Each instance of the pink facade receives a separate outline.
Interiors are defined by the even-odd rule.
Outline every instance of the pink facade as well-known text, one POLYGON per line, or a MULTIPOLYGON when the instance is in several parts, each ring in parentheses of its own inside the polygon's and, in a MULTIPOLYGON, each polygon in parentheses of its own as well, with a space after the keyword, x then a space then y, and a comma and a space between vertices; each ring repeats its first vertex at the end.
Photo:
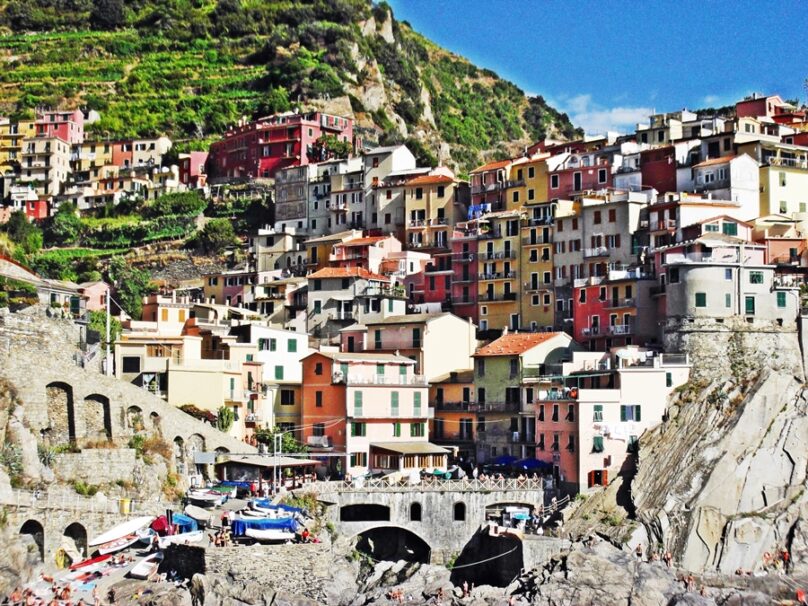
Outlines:
POLYGON ((601 282, 595 285, 589 285, 593 279, 585 280, 588 285, 575 287, 573 291, 573 339, 587 346, 589 350, 600 351, 615 346, 630 344, 635 334, 637 283, 631 280, 601 282))
POLYGON ((353 142, 353 119, 316 112, 309 114, 282 114, 264 118, 227 130, 222 141, 212 143, 210 151, 210 171, 213 176, 235 178, 243 177, 272 178, 278 170, 292 166, 306 165, 322 159, 309 156, 312 146, 323 135, 334 135, 344 141, 353 142))
POLYGON ((475 324, 479 323, 477 260, 478 242, 476 235, 455 230, 450 240, 452 251, 451 261, 452 265, 451 299, 452 313, 460 317, 469 319, 475 324))
POLYGON ((381 273, 383 262, 393 253, 399 253, 402 249, 401 241, 392 236, 372 236, 368 237, 356 238, 335 244, 329 257, 330 265, 336 267, 361 267, 373 273, 381 273))
POLYGON ((94 282, 81 283, 79 290, 87 299, 86 304, 87 311, 97 311, 106 309, 106 301, 109 291, 109 286, 103 282, 98 281, 94 282))
POLYGON ((566 198, 586 190, 600 190, 612 187, 611 163, 605 157, 596 157, 597 161, 587 166, 581 161, 576 163, 566 162, 558 169, 549 173, 547 199, 566 198))
POLYGON ((206 169, 206 165, 208 158, 208 152, 198 151, 194 151, 181 155, 179 166, 180 182, 191 188, 201 188, 205 186, 207 178, 206 169))
POLYGON ((36 121, 36 136, 53 137, 57 137, 71 144, 78 144, 84 142, 84 118, 83 113, 79 110, 71 111, 48 111, 40 113, 36 121))

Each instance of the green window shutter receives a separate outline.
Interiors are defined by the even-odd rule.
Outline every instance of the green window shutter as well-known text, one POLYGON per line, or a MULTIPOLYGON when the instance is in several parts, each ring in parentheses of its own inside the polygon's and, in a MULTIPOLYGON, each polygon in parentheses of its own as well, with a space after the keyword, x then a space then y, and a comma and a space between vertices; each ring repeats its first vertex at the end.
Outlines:
POLYGON ((283 380, 284 376, 284 367, 282 366, 275 366, 275 379, 278 380, 283 380))
POLYGON ((786 292, 782 291, 778 291, 776 294, 777 306, 779 308, 785 308, 786 306, 786 292))
POLYGON ((297 340, 295 339, 291 339, 287 342, 288 344, 288 352, 292 353, 296 353, 297 351, 297 340))
POLYGON ((671 387, 673 382, 672 377, 672 373, 668 372, 666 374, 666 385, 667 387, 671 387))
POLYGON ((727 308, 731 308, 732 306, 732 295, 726 292, 725 297, 725 307, 727 308))
POLYGON ((393 301, 392 299, 388 299, 388 312, 393 312, 393 301))
POLYGON ((399 391, 391 391, 391 416, 399 416, 399 391))
POLYGON ((421 345, 421 333, 419 328, 415 328, 412 330, 413 346, 414 347, 420 347, 421 345))
POLYGON ((363 401, 362 392, 357 390, 354 394, 354 416, 362 416, 363 401))
POLYGON ((603 452, 604 449, 603 444, 603 436, 593 436, 593 452, 603 452))
POLYGON ((421 412, 421 395, 423 395, 419 392, 414 393, 414 412, 415 416, 420 416, 421 412))
POLYGON ((695 295, 695 306, 703 308, 707 306, 707 297, 706 293, 701 293, 697 292, 695 295))
POLYGON ((603 406, 601 405, 594 405, 593 417, 593 421, 602 421, 603 419, 603 406))
POLYGON ((381 330, 377 329, 374 331, 374 335, 375 347, 378 349, 380 349, 382 345, 382 339, 381 330))
POLYGON ((626 421, 627 415, 626 405, 621 405, 620 408, 620 420, 622 421, 626 421))
POLYGON ((384 368, 384 364, 377 364, 376 367, 376 374, 382 376, 385 374, 384 368))
POLYGON ((341 363, 340 366, 340 371, 342 374, 344 380, 347 381, 348 377, 348 364, 346 363, 341 363))
POLYGON ((247 356, 246 358, 248 362, 250 362, 254 361, 254 355, 252 354, 247 354, 247 356))
POLYGON ((277 347, 277 340, 274 338, 270 338, 269 341, 270 347, 270 351, 276 351, 277 347))
POLYGON ((407 368, 406 365, 403 364, 399 366, 399 371, 401 377, 406 376, 407 372, 407 368))
POLYGON ((755 296, 745 296, 745 313, 749 315, 755 315, 755 296))
POLYGON ((393 437, 401 437, 401 424, 397 422, 393 424, 393 437))
POLYGON ((641 422, 641 405, 636 405, 634 408, 635 413, 634 416, 634 420, 639 422, 640 420, 641 422))

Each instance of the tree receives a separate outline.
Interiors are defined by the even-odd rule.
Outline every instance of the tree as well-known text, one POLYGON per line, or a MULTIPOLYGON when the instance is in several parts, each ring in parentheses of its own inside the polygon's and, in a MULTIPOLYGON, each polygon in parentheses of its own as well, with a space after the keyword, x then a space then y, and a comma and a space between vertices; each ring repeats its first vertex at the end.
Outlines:
POLYGON ((322 161, 330 159, 341 159, 346 158, 353 152, 353 145, 348 141, 344 141, 333 135, 323 135, 315 141, 309 154, 310 159, 318 161, 322 161))
MULTIPOLYGON (((89 318, 88 329, 97 332, 100 336, 103 351, 106 351, 107 345, 105 341, 106 337, 106 319, 107 315, 105 311, 101 310, 90 311, 89 318)), ((122 327, 121 322, 116 318, 110 317, 110 343, 114 343, 118 338, 122 331, 122 327)))
POLYGON ((235 419, 234 411, 229 406, 221 406, 218 410, 217 425, 219 430, 226 433, 230 431, 234 423, 235 419))
POLYGON ((144 296, 154 291, 154 286, 150 279, 149 272, 135 268, 129 266, 122 257, 114 257, 110 264, 108 271, 109 280, 116 286, 115 298, 127 314, 136 319, 141 318, 142 300, 144 296))
POLYGON ((281 433, 281 451, 284 453, 304 453, 308 452, 307 446, 297 441, 294 437, 293 433, 287 430, 281 428, 276 426, 270 429, 257 429, 255 434, 257 442, 267 445, 270 452, 273 452, 275 436, 281 433))
POLYGON ((236 245, 239 241, 236 235, 231 221, 227 219, 213 219, 208 222, 199 234, 198 239, 200 245, 206 252, 217 255, 223 253, 227 247, 236 245))
POLYGON ((260 100, 257 112, 258 116, 264 116, 289 111, 291 108, 288 91, 282 87, 275 87, 266 92, 266 96, 260 100))
POLYGON ((16 211, 10 214, 9 220, 4 227, 6 232, 14 243, 21 247, 24 253, 29 255, 38 251, 42 248, 43 240, 43 235, 41 229, 29 221, 23 211, 16 211))
POLYGON ((90 17, 92 26, 97 29, 106 30, 113 30, 125 25, 125 13, 123 0, 94 0, 90 17))
POLYGON ((47 238, 49 243, 59 245, 65 245, 74 244, 77 240, 80 234, 82 226, 81 220, 78 216, 76 206, 70 203, 64 202, 59 207, 56 213, 51 219, 47 228, 47 238))

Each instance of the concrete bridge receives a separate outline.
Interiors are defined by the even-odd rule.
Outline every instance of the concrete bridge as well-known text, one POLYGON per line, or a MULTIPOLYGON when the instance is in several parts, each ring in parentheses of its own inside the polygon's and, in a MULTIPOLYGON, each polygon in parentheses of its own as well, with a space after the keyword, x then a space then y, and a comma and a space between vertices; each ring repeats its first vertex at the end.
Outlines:
POLYGON ((519 505, 532 508, 545 504, 545 493, 541 479, 465 480, 448 480, 432 479, 416 485, 390 483, 383 480, 372 480, 360 485, 337 482, 319 482, 305 486, 305 492, 315 492, 319 501, 326 505, 326 515, 341 534, 349 538, 360 536, 360 547, 370 548, 383 559, 404 553, 419 561, 441 564, 460 553, 471 538, 486 522, 486 511, 511 505, 519 505))
POLYGON ((0 497, 0 502, 6 513, 7 524, 19 534, 31 536, 37 546, 40 557, 47 566, 53 566, 55 553, 62 545, 65 537, 71 539, 82 556, 89 555, 87 541, 130 518, 146 515, 161 515, 169 505, 158 501, 127 501, 124 505, 117 499, 90 498, 64 492, 60 494, 47 492, 41 493, 18 490, 0 497))

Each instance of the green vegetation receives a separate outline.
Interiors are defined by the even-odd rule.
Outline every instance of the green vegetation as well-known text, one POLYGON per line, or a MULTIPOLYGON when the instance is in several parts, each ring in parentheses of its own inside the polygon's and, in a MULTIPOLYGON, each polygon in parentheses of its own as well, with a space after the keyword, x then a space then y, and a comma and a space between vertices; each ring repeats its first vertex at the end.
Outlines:
POLYGON ((237 245, 239 241, 234 229, 233 224, 229 219, 211 219, 196 237, 195 241, 205 252, 218 255, 222 253, 229 247, 237 245))
MULTIPOLYGON (((89 312, 89 318, 88 329, 97 332, 101 337, 102 351, 106 352, 107 348, 107 344, 105 341, 107 315, 105 311, 98 310, 89 312)), ((110 316, 110 342, 113 343, 118 339, 122 331, 122 325, 118 318, 110 316)))
POLYGON ((109 266, 109 277, 116 289, 116 300, 132 318, 141 318, 142 300, 144 296, 154 291, 154 287, 151 281, 149 272, 129 266, 122 257, 114 257, 109 266))
POLYGON ((536 139, 548 135, 573 136, 578 134, 567 118, 536 97, 528 100, 518 87, 442 49, 416 33, 405 23, 392 20, 394 44, 374 35, 363 36, 360 24, 373 16, 378 27, 391 16, 387 3, 375 5, 366 0, 309 0, 261 2, 245 0, 0 0, 0 24, 13 33, 0 39, 0 51, 10 58, 0 80, 0 106, 15 116, 27 115, 38 105, 91 108, 101 112, 101 119, 88 130, 111 138, 166 134, 176 138, 213 139, 242 116, 254 117, 287 110, 313 99, 354 94, 350 99, 353 110, 385 131, 384 143, 401 138, 390 113, 394 111, 412 131, 416 127, 426 133, 428 147, 442 140, 452 144, 452 155, 465 170, 481 160, 481 152, 495 149, 501 141, 536 139), (354 48, 380 70, 392 104, 369 115, 352 87, 368 84, 376 78, 368 65, 360 70, 350 50, 354 48), (425 120, 424 88, 429 95, 436 128, 425 120))
POLYGON ((88 484, 81 480, 74 480, 72 485, 76 493, 80 495, 89 497, 94 496, 98 492, 100 487, 96 485, 92 484, 88 484))
POLYGON ((234 411, 229 406, 222 406, 218 409, 217 422, 218 429, 223 432, 229 432, 233 426, 235 419, 234 411))
POLYGON ((267 445, 271 452, 274 447, 275 435, 281 434, 281 451, 285 453, 304 453, 308 451, 307 446, 297 441, 291 432, 285 431, 278 427, 274 427, 270 429, 256 429, 256 440, 260 443, 267 445))

